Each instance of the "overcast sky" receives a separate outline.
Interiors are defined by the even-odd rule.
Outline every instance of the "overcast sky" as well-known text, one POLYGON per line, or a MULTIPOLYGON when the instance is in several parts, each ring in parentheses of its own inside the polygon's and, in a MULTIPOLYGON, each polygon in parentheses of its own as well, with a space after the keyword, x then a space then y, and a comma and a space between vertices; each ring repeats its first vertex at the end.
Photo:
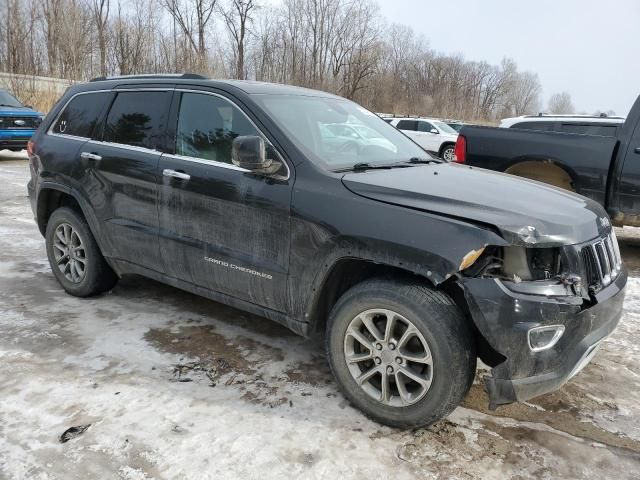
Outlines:
POLYGON ((520 70, 529 70, 538 73, 542 84, 544 108, 551 94, 565 90, 570 91, 576 110, 591 113, 597 110, 613 110, 620 115, 626 115, 640 92, 640 0, 543 0, 523 1, 509 0, 378 0, 382 15, 389 21, 408 25, 428 39, 432 48, 445 53, 462 53, 467 59, 488 61, 497 65, 504 56, 514 58, 520 70))

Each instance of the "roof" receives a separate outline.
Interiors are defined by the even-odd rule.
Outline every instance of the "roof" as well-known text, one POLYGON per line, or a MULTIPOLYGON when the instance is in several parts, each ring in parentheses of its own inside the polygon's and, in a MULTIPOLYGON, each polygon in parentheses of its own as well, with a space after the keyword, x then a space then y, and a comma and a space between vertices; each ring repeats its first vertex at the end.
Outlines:
POLYGON ((300 87, 282 84, 247 80, 213 79, 197 74, 185 73, 187 74, 151 74, 129 75, 110 77, 98 77, 91 80, 88 85, 93 87, 109 82, 108 88, 111 88, 124 82, 129 85, 133 84, 160 83, 185 84, 218 87, 230 86, 247 94, 272 94, 314 96, 342 98, 326 92, 300 87))
POLYGON ((541 115, 513 117, 503 119, 500 124, 501 127, 509 127, 515 124, 523 122, 545 122, 556 121, 568 123, 579 123, 610 124, 619 125, 625 122, 625 117, 604 117, 588 115, 549 115, 543 114, 541 115))

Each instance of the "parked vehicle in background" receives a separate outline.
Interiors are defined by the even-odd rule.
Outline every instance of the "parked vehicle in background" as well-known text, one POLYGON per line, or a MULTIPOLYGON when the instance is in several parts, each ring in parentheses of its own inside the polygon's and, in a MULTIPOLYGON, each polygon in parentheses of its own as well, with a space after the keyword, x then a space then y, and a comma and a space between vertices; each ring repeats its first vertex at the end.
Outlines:
POLYGON ((403 132, 429 153, 432 153, 448 161, 454 161, 454 153, 458 132, 442 121, 437 119, 427 118, 407 118, 400 118, 384 119, 389 123, 403 132))
MULTIPOLYGON (((456 148, 457 162, 507 173, 536 180, 578 193, 594 200, 604 206, 615 225, 640 226, 640 96, 622 125, 618 118, 597 127, 617 130, 614 136, 608 130, 605 135, 593 135, 514 128, 516 124, 509 128, 463 127, 456 148)), ((551 120, 558 126, 565 125, 566 117, 561 120, 551 120)), ((579 122, 592 125, 581 118, 579 122)), ((601 119, 592 123, 597 126, 601 119)))
POLYGON ((560 387, 589 361, 600 341, 614 330, 621 316, 626 278, 614 233, 603 210, 597 203, 533 182, 434 159, 397 130, 357 104, 327 93, 283 85, 241 81, 217 81, 194 75, 100 79, 70 88, 29 143, 31 178, 27 186, 35 219, 44 238, 51 268, 60 285, 71 295, 86 297, 111 289, 122 275, 139 274, 277 321, 299 334, 323 333, 330 367, 344 395, 371 418, 396 427, 427 425, 447 415, 462 401, 474 380, 477 356, 493 369, 485 379, 492 407, 534 397, 560 387), (341 150, 323 133, 339 127, 372 129, 395 148, 372 144, 341 150))
POLYGON ((30 107, 24 105, 10 93, 6 90, 0 88, 0 150, 7 149, 17 151, 25 149, 28 141, 40 124, 44 116, 30 107))
POLYGON ((500 128, 513 128, 531 130, 550 131, 591 135, 610 136, 615 136, 619 128, 625 121, 625 117, 610 116, 602 115, 598 116, 580 115, 561 115, 539 114, 534 116, 530 115, 503 119, 500 124, 500 128))
POLYGON ((463 126, 467 125, 466 124, 460 121, 455 121, 445 120, 444 122, 457 132, 459 133, 463 126))
POLYGON ((328 124, 320 126, 320 131, 328 144, 332 144, 335 149, 344 151, 351 149, 358 151, 362 148, 372 145, 384 148, 390 151, 395 151, 395 146, 388 140, 375 130, 364 125, 358 124, 340 123, 342 124, 328 124))

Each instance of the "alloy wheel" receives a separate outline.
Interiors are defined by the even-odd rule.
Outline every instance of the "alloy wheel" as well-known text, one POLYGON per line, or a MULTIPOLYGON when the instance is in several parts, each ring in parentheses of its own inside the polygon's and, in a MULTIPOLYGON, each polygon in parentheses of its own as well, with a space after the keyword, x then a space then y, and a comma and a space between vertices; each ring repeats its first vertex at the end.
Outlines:
POLYGON ((346 331, 344 342, 344 352, 347 366, 356 383, 372 398, 388 406, 403 407, 414 404, 425 396, 433 380, 433 360, 427 341, 414 324, 402 315, 387 309, 371 309, 363 312, 352 319, 346 331))
POLYGON ((63 223, 56 227, 53 244, 53 251, 56 265, 64 275, 66 279, 74 283, 79 283, 85 278, 87 260, 85 248, 82 239, 77 231, 69 223, 63 223))

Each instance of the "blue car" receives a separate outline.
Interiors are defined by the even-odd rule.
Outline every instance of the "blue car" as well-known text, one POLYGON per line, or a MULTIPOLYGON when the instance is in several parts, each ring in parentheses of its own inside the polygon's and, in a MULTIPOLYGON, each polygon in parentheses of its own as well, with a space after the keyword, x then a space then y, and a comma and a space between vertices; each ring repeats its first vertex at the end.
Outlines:
POLYGON ((42 121, 44 115, 23 104, 6 90, 0 89, 0 150, 6 149, 18 151, 26 148, 29 140, 42 121))

